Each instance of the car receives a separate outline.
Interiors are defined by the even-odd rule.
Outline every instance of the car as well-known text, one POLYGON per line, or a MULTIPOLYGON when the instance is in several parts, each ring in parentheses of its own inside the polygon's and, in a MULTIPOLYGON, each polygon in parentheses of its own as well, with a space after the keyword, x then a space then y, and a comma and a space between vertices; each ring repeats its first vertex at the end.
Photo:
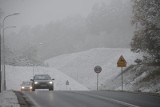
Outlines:
POLYGON ((51 77, 47 74, 41 74, 37 75, 34 75, 33 79, 31 79, 32 83, 32 91, 35 91, 35 89, 49 89, 49 91, 53 91, 54 89, 54 85, 53 80, 55 79, 51 79, 51 77))
POLYGON ((28 81, 23 81, 21 85, 21 91, 32 91, 32 82, 28 81))

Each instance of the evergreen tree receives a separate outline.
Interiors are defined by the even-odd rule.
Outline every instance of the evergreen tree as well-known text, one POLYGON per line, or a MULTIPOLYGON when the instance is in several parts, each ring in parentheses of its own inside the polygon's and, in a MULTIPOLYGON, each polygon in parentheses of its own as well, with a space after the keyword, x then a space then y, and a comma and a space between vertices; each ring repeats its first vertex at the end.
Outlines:
POLYGON ((158 63, 160 62, 160 0, 132 0, 133 2, 133 13, 132 24, 136 26, 136 27, 135 31, 134 36, 131 43, 132 51, 137 52, 143 52, 144 54, 144 61, 158 63))

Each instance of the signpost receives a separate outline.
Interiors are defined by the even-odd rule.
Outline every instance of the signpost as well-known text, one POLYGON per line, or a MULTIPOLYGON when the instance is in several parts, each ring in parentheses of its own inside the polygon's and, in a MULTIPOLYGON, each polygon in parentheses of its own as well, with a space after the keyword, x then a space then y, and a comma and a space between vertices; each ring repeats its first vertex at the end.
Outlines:
POLYGON ((66 84, 67 85, 69 85, 69 81, 67 79, 66 84))
POLYGON ((95 66, 94 70, 95 72, 96 74, 97 72, 97 92, 98 90, 98 78, 99 74, 102 70, 103 69, 99 66, 95 66))
POLYGON ((1 81, 2 81, 2 77, 1 74, 2 76, 1 65, 2 65, 1 60, 1 44, 2 46, 1 39, 1 32, 0 34, 0 94, 1 92, 2 87, 1 89, 2 84, 1 86, 2 82, 1 81))
POLYGON ((69 86, 69 81, 67 79, 66 84, 66 91, 67 89, 68 84, 69 86))
POLYGON ((121 73, 122 85, 122 92, 123 90, 123 67, 126 67, 127 65, 127 63, 123 56, 121 55, 117 62, 117 67, 121 67, 121 71, 122 75, 121 73))

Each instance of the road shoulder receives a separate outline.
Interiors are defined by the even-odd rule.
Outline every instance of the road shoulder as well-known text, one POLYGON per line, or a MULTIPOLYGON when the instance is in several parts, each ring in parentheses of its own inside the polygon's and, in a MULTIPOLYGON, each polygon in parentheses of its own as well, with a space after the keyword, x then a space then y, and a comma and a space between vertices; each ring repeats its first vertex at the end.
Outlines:
POLYGON ((19 91, 14 91, 14 92, 17 97, 18 101, 20 105, 20 107, 29 107, 29 103, 25 100, 27 99, 25 98, 23 93, 19 91))

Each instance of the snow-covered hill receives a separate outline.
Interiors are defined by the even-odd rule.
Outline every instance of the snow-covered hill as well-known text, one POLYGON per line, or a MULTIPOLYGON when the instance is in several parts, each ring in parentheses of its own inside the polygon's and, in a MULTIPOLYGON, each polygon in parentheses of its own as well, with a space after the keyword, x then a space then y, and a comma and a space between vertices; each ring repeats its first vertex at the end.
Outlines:
POLYGON ((129 50, 131 49, 126 49, 108 48, 95 48, 97 49, 93 49, 86 51, 77 53, 61 55, 48 60, 45 62, 47 63, 51 66, 63 72, 69 76, 73 78, 90 89, 96 89, 96 73, 94 72, 94 68, 96 65, 100 65, 102 67, 102 71, 99 75, 99 77, 100 87, 102 88, 108 80, 110 80, 117 76, 121 71, 121 69, 117 67, 117 61, 121 55, 123 55, 127 62, 127 66, 134 64, 134 60, 138 57, 138 54, 133 53, 129 50))
POLYGON ((69 54, 67 54, 55 57, 46 61, 50 66, 51 67, 24 67, 6 66, 6 69, 7 89, 11 89, 18 90, 20 89, 20 84, 24 81, 28 81, 32 78, 34 74, 43 74, 43 73, 51 75, 52 78, 55 78, 55 90, 94 90, 96 89, 96 84, 97 76, 95 72, 94 73, 94 68, 96 65, 100 65, 102 67, 102 71, 99 75, 99 89, 106 90, 106 89, 121 90, 121 79, 120 72, 121 74, 121 69, 117 67, 117 61, 121 55, 123 55, 127 62, 127 66, 125 69, 125 73, 123 74, 124 78, 124 90, 133 91, 154 92, 160 92, 159 89, 160 84, 159 83, 160 79, 159 78, 160 74, 159 71, 159 67, 140 65, 135 65, 134 60, 142 56, 131 52, 130 49, 114 49, 102 48, 98 48, 96 49, 92 49, 87 51, 69 54), (66 86, 66 81, 68 80, 70 84, 67 88, 66 86))
MULTIPOLYGON (((133 65, 122 75, 125 77, 124 80, 124 89, 130 91, 149 92, 154 93, 160 93, 160 67, 158 66, 139 65, 133 65)), ((116 85, 120 83, 121 76, 120 76, 116 78, 112 81, 111 81, 114 85, 115 87, 112 86, 113 89, 119 89, 120 87, 120 85, 116 85)))
POLYGON ((55 90, 88 90, 88 89, 68 76, 54 68, 42 67, 20 67, 16 66, 18 67, 12 66, 6 66, 6 78, 7 90, 13 89, 14 90, 20 90, 20 85, 22 82, 23 81, 30 81, 30 79, 32 79, 34 74, 49 74, 52 78, 56 79, 54 81, 55 90), (66 88, 66 83, 67 79, 69 82, 69 84, 66 88))

